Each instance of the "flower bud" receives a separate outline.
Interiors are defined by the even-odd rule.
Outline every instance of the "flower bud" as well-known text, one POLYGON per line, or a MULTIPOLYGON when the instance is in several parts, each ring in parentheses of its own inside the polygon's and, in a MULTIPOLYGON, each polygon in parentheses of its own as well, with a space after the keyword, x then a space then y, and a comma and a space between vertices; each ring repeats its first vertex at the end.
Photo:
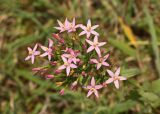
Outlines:
POLYGON ((62 71, 58 69, 57 69, 53 72, 56 74, 60 74, 62 71))
POLYGON ((61 89, 59 93, 60 95, 64 95, 64 91, 65 93, 64 89, 61 89))

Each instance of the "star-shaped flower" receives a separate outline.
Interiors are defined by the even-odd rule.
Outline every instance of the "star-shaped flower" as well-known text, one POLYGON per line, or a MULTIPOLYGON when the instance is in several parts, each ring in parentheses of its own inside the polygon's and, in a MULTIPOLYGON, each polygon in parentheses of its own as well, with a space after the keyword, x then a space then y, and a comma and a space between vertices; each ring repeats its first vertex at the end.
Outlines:
POLYGON ((106 44, 106 42, 100 42, 99 44, 98 39, 98 37, 96 36, 95 35, 94 40, 93 42, 87 39, 86 40, 87 43, 91 45, 87 50, 87 53, 90 52, 95 49, 99 57, 101 57, 101 52, 99 48, 100 47, 106 44))
POLYGON ((92 83, 84 88, 87 88, 89 90, 87 96, 88 98, 93 92, 97 98, 99 97, 98 92, 97 90, 102 88, 104 86, 100 85, 95 85, 95 81, 94 77, 92 77, 91 82, 92 83))
POLYGON ((73 18, 73 20, 70 24, 69 22, 68 32, 75 32, 76 30, 76 28, 80 27, 81 24, 76 25, 75 22, 75 18, 73 18))
POLYGON ((104 57, 100 57, 99 60, 95 59, 91 59, 91 62, 95 63, 96 65, 97 63, 97 71, 102 65, 107 66, 108 66, 110 65, 106 62, 105 62, 109 56, 109 54, 105 55, 104 57))
POLYGON ((28 48, 29 54, 25 59, 25 61, 31 59, 32 65, 34 62, 35 56, 39 55, 40 53, 41 52, 37 51, 36 52, 38 45, 36 44, 33 49, 33 51, 29 46, 28 48))
POLYGON ((66 60, 68 59, 62 56, 62 61, 63 59, 64 64, 58 68, 59 70, 66 69, 67 77, 69 75, 71 67, 72 68, 76 68, 78 67, 74 64, 70 62, 72 61, 66 60))
POLYGON ((59 27, 53 27, 56 29, 60 30, 60 33, 65 31, 68 30, 69 24, 70 24, 67 18, 66 17, 65 23, 64 21, 64 25, 61 21, 57 20, 57 21, 59 25, 59 27))
POLYGON ((122 80, 126 80, 126 78, 122 76, 119 76, 120 72, 120 66, 116 71, 114 74, 111 70, 107 70, 107 71, 111 78, 110 78, 104 83, 108 84, 114 82, 115 87, 118 89, 119 89, 119 81, 122 80))
POLYGON ((87 38, 89 38, 91 34, 94 34, 95 36, 99 36, 99 32, 98 34, 94 29, 95 29, 100 25, 97 25, 91 26, 91 20, 89 19, 87 23, 87 26, 81 25, 80 27, 84 30, 78 35, 80 36, 86 34, 87 38))
POLYGON ((48 56, 48 60, 50 61, 51 60, 51 56, 54 54, 52 54, 53 48, 52 50, 53 42, 50 38, 49 41, 49 46, 48 47, 42 46, 40 46, 42 49, 43 50, 46 52, 39 56, 43 57, 48 56))

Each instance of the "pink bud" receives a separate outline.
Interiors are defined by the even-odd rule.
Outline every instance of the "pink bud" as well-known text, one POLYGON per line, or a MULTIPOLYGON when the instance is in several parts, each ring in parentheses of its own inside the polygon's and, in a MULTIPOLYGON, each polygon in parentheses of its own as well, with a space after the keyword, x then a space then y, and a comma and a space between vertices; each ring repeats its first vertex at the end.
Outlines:
POLYGON ((54 66, 57 64, 57 61, 51 61, 50 64, 54 66))
POLYGON ((83 44, 82 48, 84 49, 88 49, 87 48, 86 44, 83 44))
POLYGON ((44 76, 48 79, 54 78, 54 75, 48 74, 44 76))
POLYGON ((84 71, 82 71, 82 76, 87 76, 87 73, 84 71))
POLYGON ((59 93, 60 95, 64 95, 64 91, 65 93, 64 89, 61 89, 59 93))
POLYGON ((71 86, 71 90, 75 89, 75 87, 76 87, 78 82, 76 81, 74 81, 71 86))
POLYGON ((58 69, 57 69, 53 72, 56 74, 59 74, 63 71, 58 69))

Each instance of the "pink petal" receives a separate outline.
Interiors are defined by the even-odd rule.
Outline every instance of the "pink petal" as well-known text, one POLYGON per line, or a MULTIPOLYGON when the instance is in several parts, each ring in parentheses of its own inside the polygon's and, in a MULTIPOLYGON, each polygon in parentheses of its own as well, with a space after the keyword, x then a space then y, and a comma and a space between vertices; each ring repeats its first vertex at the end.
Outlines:
POLYGON ((48 55, 48 52, 46 52, 41 55, 40 56, 40 57, 44 57, 48 55))
POLYGON ((114 82, 115 87, 118 89, 119 89, 119 82, 120 81, 116 80, 114 82))
POLYGON ((32 54, 31 59, 32 65, 34 62, 34 58, 35 58, 32 54))
POLYGON ((92 30, 96 29, 96 28, 100 26, 98 25, 94 25, 93 27, 92 25, 92 30))
POLYGON ((108 81, 107 79, 105 83, 108 84, 113 82, 114 80, 114 78, 109 78, 108 81))
POLYGON ((64 62, 68 62, 66 58, 62 56, 61 57, 63 61, 64 62))
POLYGON ((58 19, 57 21, 60 27, 62 27, 63 26, 62 21, 61 23, 58 19))
POLYGON ((34 55, 39 55, 40 53, 40 51, 36 51, 35 50, 34 55))
POLYGON ((38 46, 37 44, 36 44, 33 50, 33 51, 37 51, 36 50, 38 46))
POLYGON ((118 80, 127 80, 127 78, 122 76, 117 77, 120 79, 118 80))
POLYGON ((97 64, 99 62, 95 59, 91 59, 90 61, 92 61, 92 62, 97 64))
POLYGON ((98 41, 98 37, 96 35, 94 38, 94 43, 97 43, 98 41))
POLYGON ((94 86, 95 86, 95 80, 93 76, 91 80, 91 85, 94 86))
POLYGON ((95 49, 99 57, 101 57, 101 53, 99 48, 97 47, 95 47, 95 49))
POLYGON ((44 46, 39 46, 43 49, 41 50, 47 51, 48 49, 48 48, 44 46))
POLYGON ((93 45, 93 42, 89 40, 85 39, 87 40, 85 41, 91 45, 93 45))
POLYGON ((87 22, 87 27, 91 27, 91 21, 90 18, 87 22))
POLYGON ((115 75, 115 76, 119 76, 120 72, 120 67, 116 70, 115 75))
POLYGON ((64 54, 61 56, 68 58, 70 57, 70 54, 64 54))
POLYGON ((62 30, 62 28, 60 27, 53 27, 58 30, 62 30))
POLYGON ((88 97, 94 92, 90 90, 89 89, 87 96, 88 97))
POLYGON ((101 62, 100 64, 99 62, 97 65, 97 70, 102 66, 101 62))
POLYGON ((75 18, 73 18, 72 25, 73 26, 75 26, 75 18))
POLYGON ((25 61, 29 60, 31 57, 32 56, 27 56, 25 59, 25 61))
POLYGON ((88 89, 91 89, 93 87, 89 85, 85 87, 88 89))
POLYGON ((106 62, 102 62, 102 65, 107 66, 108 66, 110 65, 106 62))
POLYGON ((49 40, 49 47, 52 47, 53 43, 53 42, 50 38, 49 40))
POLYGON ((91 34, 91 32, 87 32, 87 38, 89 38, 91 34))
POLYGON ((51 58, 51 55, 48 55, 48 59, 50 62, 51 58))
POLYGON ((94 48, 95 47, 91 46, 87 49, 87 53, 88 53, 94 49, 94 48))
POLYGON ((105 62, 106 58, 107 60, 110 54, 108 54, 103 57, 105 62))
POLYGON ((97 85, 96 84, 95 89, 100 89, 104 86, 100 85, 97 85))
POLYGON ((78 67, 74 64, 70 64, 70 67, 72 68, 76 68, 78 67))
POLYGON ((102 42, 98 44, 98 46, 102 46, 106 44, 106 42, 102 42))
POLYGON ((98 34, 97 32, 93 30, 90 32, 96 36, 99 36, 99 32, 98 34))
POLYGON ((66 67, 67 66, 63 65, 59 67, 58 70, 62 70, 66 68, 66 67))
POLYGON ((33 51, 32 50, 29 46, 28 49, 29 53, 33 51))
POLYGON ((94 90, 94 93, 97 98, 99 97, 98 92, 97 90, 94 90))
POLYGON ((112 77, 114 77, 114 73, 110 70, 107 70, 108 74, 112 77))
POLYGON ((86 31, 82 31, 79 35, 80 36, 86 34, 86 31))
POLYGON ((70 71, 70 66, 67 66, 66 70, 67 76, 69 75, 70 71))
POLYGON ((80 25, 81 28, 85 31, 86 31, 87 27, 83 25, 80 25))

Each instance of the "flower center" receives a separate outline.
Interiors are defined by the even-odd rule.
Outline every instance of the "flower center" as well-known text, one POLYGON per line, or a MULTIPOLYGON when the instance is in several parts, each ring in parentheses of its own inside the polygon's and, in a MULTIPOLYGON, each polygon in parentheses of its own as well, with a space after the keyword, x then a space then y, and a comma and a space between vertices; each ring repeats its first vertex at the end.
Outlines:
POLYGON ((118 76, 114 76, 114 80, 119 80, 119 77, 118 76))
POLYGON ((87 29, 88 32, 92 31, 91 30, 91 26, 88 26, 87 29))

